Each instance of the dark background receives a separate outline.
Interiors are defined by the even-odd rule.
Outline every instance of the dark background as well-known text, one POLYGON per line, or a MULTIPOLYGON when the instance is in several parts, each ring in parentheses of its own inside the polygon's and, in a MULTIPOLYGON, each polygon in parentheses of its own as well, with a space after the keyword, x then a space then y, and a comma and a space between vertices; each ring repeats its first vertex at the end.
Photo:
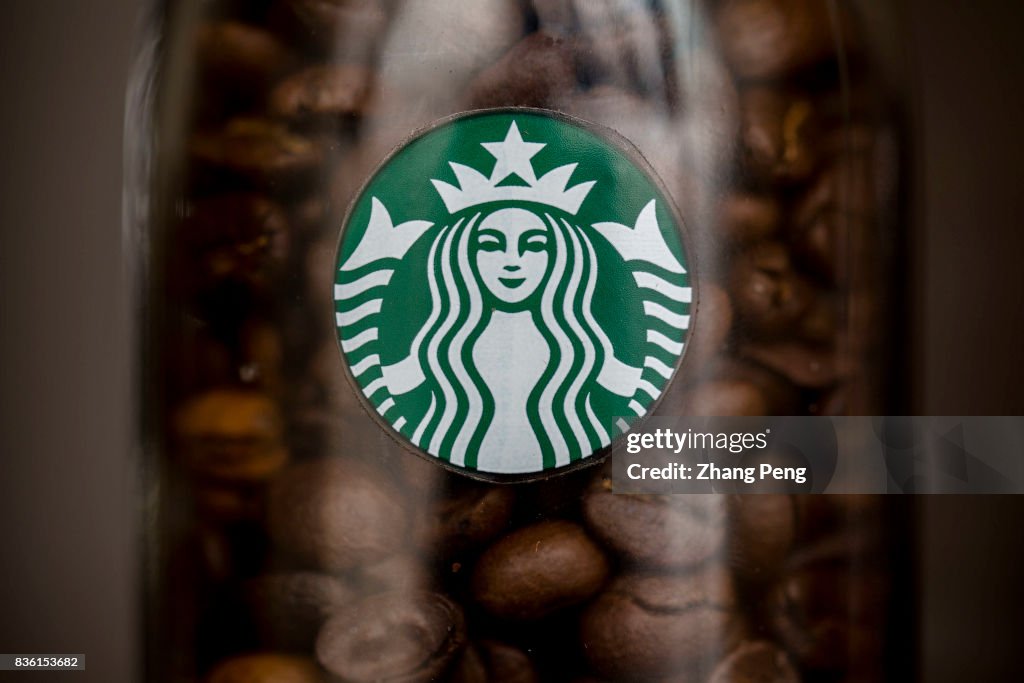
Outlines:
MULTIPOLYGON (((129 283, 121 251, 121 195, 125 84, 132 55, 139 2, 124 0, 6 0, 0 13, 0 486, 0 652, 86 652, 88 672, 59 675, 60 680, 116 682, 135 680, 139 511, 131 446, 129 283)), ((906 0, 897 6, 902 16, 914 169, 908 236, 912 258, 899 285, 910 293, 913 335, 908 344, 915 414, 1024 414, 1024 363, 1020 362, 1024 326, 1024 190, 1019 179, 1024 150, 1024 56, 1019 3, 988 0, 937 2, 906 0)), ((1020 681, 1024 627, 1024 497, 934 497, 919 499, 922 516, 916 543, 920 560, 920 632, 906 635, 908 649, 919 638, 923 681, 1020 681)), ((46 681, 47 673, 17 678, 46 681)))

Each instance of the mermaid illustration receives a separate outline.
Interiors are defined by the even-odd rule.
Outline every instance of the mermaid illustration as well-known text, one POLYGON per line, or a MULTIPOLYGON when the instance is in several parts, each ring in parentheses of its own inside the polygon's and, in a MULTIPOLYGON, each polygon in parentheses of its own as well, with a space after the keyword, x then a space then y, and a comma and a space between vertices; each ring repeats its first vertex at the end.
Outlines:
MULTIPOLYGON (((340 270, 366 274, 335 291, 340 302, 390 280, 382 265, 402 258, 422 235, 432 234, 421 276, 429 298, 429 313, 404 352, 368 354, 382 343, 373 333, 345 334, 356 321, 381 311, 380 299, 339 315, 342 344, 357 380, 385 418, 419 448, 458 466, 502 474, 534 472, 582 459, 612 442, 611 422, 598 416, 607 414, 610 399, 639 412, 636 397, 649 403, 659 395, 649 376, 667 379, 671 364, 653 354, 637 366, 619 359, 612 340, 593 315, 600 266, 592 235, 604 235, 627 259, 637 240, 647 239, 645 260, 661 259, 664 271, 683 272, 657 232, 653 200, 641 216, 650 226, 629 227, 607 222, 584 230, 573 218, 594 182, 565 188, 575 164, 560 167, 537 179, 528 160, 544 144, 523 142, 514 121, 503 143, 489 143, 498 163, 489 178, 466 166, 451 163, 461 187, 433 181, 450 214, 439 231, 427 220, 394 225, 384 205, 375 197, 367 230, 340 270), (522 185, 499 185, 512 172, 526 182, 522 185), (399 360, 382 364, 381 355, 399 360)), ((683 344, 656 330, 645 339, 679 355, 683 344)), ((648 308, 682 327, 687 323, 683 316, 648 308)))

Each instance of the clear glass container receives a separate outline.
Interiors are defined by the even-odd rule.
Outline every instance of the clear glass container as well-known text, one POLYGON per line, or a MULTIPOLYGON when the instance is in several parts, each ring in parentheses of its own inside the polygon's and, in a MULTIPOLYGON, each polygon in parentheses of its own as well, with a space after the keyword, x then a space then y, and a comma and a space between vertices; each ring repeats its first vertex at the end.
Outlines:
POLYGON ((894 268, 902 251, 900 93, 888 76, 893 24, 876 8, 823 0, 209 0, 155 5, 130 102, 128 220, 144 295, 140 301, 141 441, 146 477, 146 680, 226 683, 288 681, 907 681, 913 650, 905 646, 908 511, 878 496, 760 495, 625 496, 610 492, 606 455, 617 415, 879 415, 900 410, 902 333, 894 268))

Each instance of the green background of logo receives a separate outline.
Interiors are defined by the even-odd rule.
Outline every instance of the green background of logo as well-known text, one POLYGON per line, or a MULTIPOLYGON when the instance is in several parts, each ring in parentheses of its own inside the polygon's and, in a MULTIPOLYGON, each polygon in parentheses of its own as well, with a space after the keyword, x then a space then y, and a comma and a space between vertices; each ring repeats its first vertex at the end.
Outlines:
MULTIPOLYGON (((631 226, 645 205, 655 198, 658 223, 666 243, 687 271, 691 268, 669 202, 654 182, 614 143, 563 118, 530 111, 508 110, 478 113, 448 121, 412 139, 381 166, 357 198, 344 227, 338 252, 336 284, 346 284, 383 267, 396 270, 389 284, 335 304, 337 312, 349 311, 368 301, 383 297, 382 312, 339 330, 339 336, 348 339, 374 326, 380 331, 378 340, 343 356, 350 367, 372 354, 379 354, 383 366, 401 361, 430 313, 431 303, 424 275, 431 244, 442 228, 460 218, 506 206, 540 209, 583 228, 591 238, 599 266, 592 315, 611 338, 617 359, 634 366, 642 366, 646 357, 652 355, 673 368, 679 357, 647 342, 646 330, 653 329, 676 341, 681 339, 679 330, 644 314, 643 301, 654 301, 676 313, 689 314, 691 306, 638 288, 632 273, 645 270, 681 287, 690 287, 690 273, 673 274, 642 261, 626 262, 591 225, 609 220, 631 226), (568 183, 569 188, 586 181, 597 181, 575 216, 531 202, 497 202, 465 209, 451 216, 431 182, 433 178, 459 186, 449 162, 461 163, 489 176, 497 161, 480 143, 503 140, 513 120, 525 141, 547 144, 532 159, 537 178, 566 163, 579 163, 568 183), (346 272, 339 271, 361 240, 369 222, 372 197, 384 203, 395 225, 412 220, 426 220, 434 223, 401 260, 391 259, 346 272)), ((392 427, 399 414, 407 418, 400 431, 408 439, 429 406, 430 394, 423 386, 399 397, 379 391, 368 401, 376 408, 391 396, 398 405, 384 418, 392 427)), ((613 435, 612 418, 631 414, 629 399, 604 391, 593 394, 593 410, 613 435)), ((646 368, 642 377, 662 391, 669 380, 646 368)), ((362 389, 382 375, 379 368, 373 368, 355 380, 362 389)), ((646 409, 654 399, 638 400, 646 409)), ((572 453, 573 461, 591 453, 572 453)), ((555 465, 545 454, 545 469, 555 465)), ((446 452, 431 454, 447 460, 446 452)))

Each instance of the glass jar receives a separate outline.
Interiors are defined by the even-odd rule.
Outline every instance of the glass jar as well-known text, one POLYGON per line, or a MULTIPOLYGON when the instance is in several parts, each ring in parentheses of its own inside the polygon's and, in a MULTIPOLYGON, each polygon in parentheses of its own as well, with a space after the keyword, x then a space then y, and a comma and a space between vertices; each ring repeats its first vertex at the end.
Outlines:
POLYGON ((766 495, 623 496, 609 490, 608 443, 640 417, 655 415, 839 415, 898 411, 901 390, 893 267, 901 252, 899 101, 888 77, 887 18, 859 4, 818 0, 254 0, 162 3, 156 10, 131 99, 128 219, 141 264, 141 440, 146 476, 147 551, 146 680, 224 683, 286 681, 854 681, 907 679, 910 657, 892 649, 887 629, 904 628, 907 511, 876 496, 766 495))

